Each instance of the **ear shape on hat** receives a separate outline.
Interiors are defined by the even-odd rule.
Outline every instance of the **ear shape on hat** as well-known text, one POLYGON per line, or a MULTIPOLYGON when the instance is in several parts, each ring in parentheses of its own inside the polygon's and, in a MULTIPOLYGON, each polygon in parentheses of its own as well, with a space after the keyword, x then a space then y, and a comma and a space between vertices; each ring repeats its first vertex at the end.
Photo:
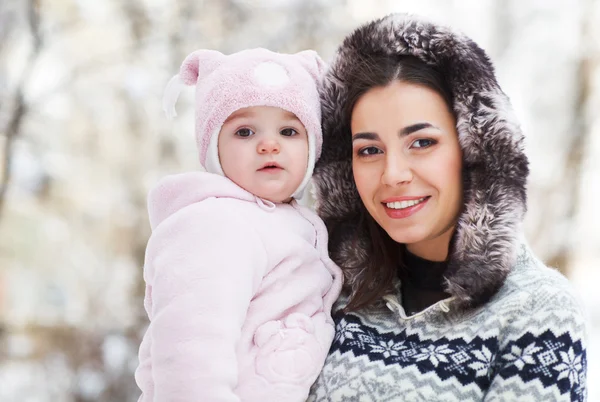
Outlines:
POLYGON ((182 90, 186 85, 191 86, 196 85, 199 77, 204 77, 212 72, 222 64, 225 57, 222 53, 214 50, 206 50, 202 49, 194 52, 188 55, 181 65, 179 74, 175 75, 168 83, 164 93, 162 103, 163 109, 169 119, 173 118, 178 115, 175 110, 175 105, 182 90))
POLYGON ((213 50, 201 49, 203 50, 198 50, 188 55, 181 65, 179 75, 182 81, 187 85, 195 85, 197 82, 199 77, 201 78, 211 73, 223 63, 225 56, 220 52, 213 50))
POLYGON ((300 62, 311 75, 315 80, 319 80, 325 72, 327 68, 327 64, 323 61, 316 51, 312 50, 305 50, 294 54, 295 57, 299 58, 300 62))

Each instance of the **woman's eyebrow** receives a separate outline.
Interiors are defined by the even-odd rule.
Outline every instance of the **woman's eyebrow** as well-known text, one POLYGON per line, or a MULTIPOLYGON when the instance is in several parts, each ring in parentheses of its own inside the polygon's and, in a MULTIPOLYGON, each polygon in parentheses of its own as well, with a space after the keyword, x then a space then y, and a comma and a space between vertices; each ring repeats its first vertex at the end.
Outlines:
POLYGON ((406 136, 410 134, 421 130, 427 128, 438 128, 429 123, 424 122, 422 123, 416 123, 405 127, 400 130, 399 133, 400 136, 406 136))
MULTIPOLYGON (((434 128, 439 129, 439 128, 429 123, 424 122, 420 123, 416 123, 405 127, 398 132, 401 137, 406 136, 418 131, 428 128, 434 128)), ((363 132, 361 133, 357 133, 353 135, 352 140, 353 141, 361 139, 370 140, 380 140, 379 136, 375 133, 369 132, 363 132)))
POLYGON ((353 135, 352 140, 353 141, 360 139, 373 140, 379 140, 379 136, 375 133, 365 132, 361 133, 357 133, 353 135))

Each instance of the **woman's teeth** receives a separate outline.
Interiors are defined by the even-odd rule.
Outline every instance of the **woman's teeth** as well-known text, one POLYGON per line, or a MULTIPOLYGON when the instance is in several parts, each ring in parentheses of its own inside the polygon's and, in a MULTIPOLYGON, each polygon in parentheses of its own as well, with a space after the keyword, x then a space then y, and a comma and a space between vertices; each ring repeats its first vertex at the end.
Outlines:
POLYGON ((388 208, 393 209, 404 209, 418 204, 424 201, 427 197, 424 197, 417 200, 412 200, 400 201, 388 203, 385 204, 388 208))

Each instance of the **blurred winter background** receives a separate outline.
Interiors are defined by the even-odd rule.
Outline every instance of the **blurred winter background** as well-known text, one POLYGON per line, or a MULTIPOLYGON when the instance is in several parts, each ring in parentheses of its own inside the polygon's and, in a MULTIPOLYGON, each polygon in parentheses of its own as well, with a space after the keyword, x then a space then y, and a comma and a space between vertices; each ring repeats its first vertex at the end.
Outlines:
POLYGON ((169 122, 163 115, 160 104, 163 88, 188 53, 198 48, 213 48, 227 53, 258 45, 287 53, 314 48, 328 61, 344 36, 361 23, 393 11, 415 12, 454 26, 473 37, 495 60, 499 81, 512 100, 527 136, 532 169, 527 233, 532 246, 542 259, 567 274, 585 304, 590 322, 589 373, 589 400, 600 400, 600 207, 600 0, 379 0, 0 0, 0 402, 39 402, 136 401, 138 394, 132 375, 137 363, 137 347, 146 322, 142 307, 142 270, 144 250, 149 233, 145 203, 146 191, 163 175, 198 168, 193 137, 192 91, 186 91, 178 104, 179 118, 169 122))

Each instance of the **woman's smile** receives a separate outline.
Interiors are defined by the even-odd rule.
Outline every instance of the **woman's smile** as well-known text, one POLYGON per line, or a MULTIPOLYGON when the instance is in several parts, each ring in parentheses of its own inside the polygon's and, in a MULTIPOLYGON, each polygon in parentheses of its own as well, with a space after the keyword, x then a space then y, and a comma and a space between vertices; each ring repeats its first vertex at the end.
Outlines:
POLYGON ((427 195, 426 197, 405 199, 401 200, 387 200, 382 203, 384 209, 386 213, 390 218, 395 219, 402 219, 407 218, 415 214, 420 211, 424 208, 431 197, 427 195))

